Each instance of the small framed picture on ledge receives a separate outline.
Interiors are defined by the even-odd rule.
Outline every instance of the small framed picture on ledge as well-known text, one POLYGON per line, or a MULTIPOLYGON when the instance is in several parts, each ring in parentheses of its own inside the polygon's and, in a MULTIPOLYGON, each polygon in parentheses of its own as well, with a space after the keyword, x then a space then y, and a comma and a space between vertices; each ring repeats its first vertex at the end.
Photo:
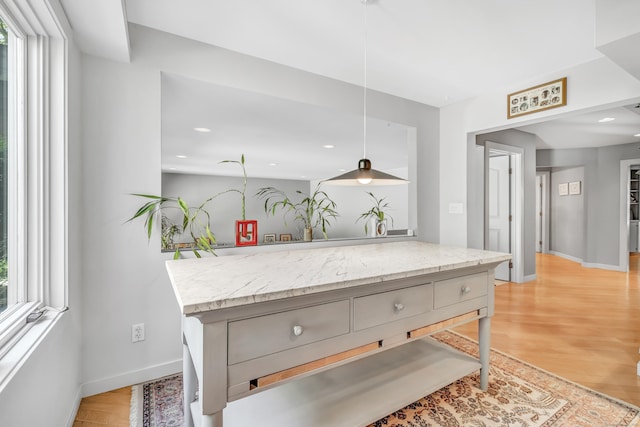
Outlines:
POLYGON ((275 243, 276 239, 276 235, 274 234, 264 234, 264 243, 275 243))
POLYGON ((280 241, 283 242, 287 242, 292 240, 292 234, 280 234, 280 241))

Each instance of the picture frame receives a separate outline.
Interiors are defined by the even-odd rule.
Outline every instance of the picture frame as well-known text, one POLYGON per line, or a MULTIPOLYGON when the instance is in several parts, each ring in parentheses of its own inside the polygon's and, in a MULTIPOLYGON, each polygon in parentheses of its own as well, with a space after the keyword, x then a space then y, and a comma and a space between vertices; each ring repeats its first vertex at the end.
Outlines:
POLYGON ((263 239, 264 243, 275 243, 276 241, 276 234, 264 234, 263 239))
POLYGON ((559 79, 545 83, 507 95, 507 118, 510 119, 524 115, 538 112, 567 105, 567 76, 559 79))
POLYGON ((569 194, 568 189, 568 183, 562 183, 558 185, 558 193, 560 196, 564 196, 569 194))
POLYGON ((570 182, 569 185, 569 194, 572 195, 580 195, 581 193, 581 181, 576 181, 574 182, 570 182))
POLYGON ((292 241, 292 234, 280 234, 280 240, 281 242, 285 242, 292 241))

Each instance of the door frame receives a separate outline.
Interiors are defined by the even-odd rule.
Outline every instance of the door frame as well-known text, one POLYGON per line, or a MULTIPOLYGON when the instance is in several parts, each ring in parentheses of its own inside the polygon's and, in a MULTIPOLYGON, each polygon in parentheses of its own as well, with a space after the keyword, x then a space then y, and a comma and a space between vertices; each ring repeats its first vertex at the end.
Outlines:
POLYGON ((523 172, 524 168, 523 162, 524 150, 523 148, 487 141, 486 140, 484 152, 484 246, 486 250, 489 246, 489 161, 492 150, 502 152, 511 156, 512 174, 511 196, 510 199, 512 216, 511 227, 511 250, 513 267, 510 274, 512 282, 520 283, 524 282, 524 224, 523 220, 524 206, 524 176, 523 172))
POLYGON ((618 270, 624 272, 628 272, 629 266, 629 247, 628 237, 630 221, 629 216, 629 208, 628 204, 629 194, 629 174, 631 166, 640 164, 640 158, 620 160, 620 199, 619 254, 619 261, 618 270))
MULTIPOLYGON (((542 243, 541 253, 549 253, 550 222, 550 171, 537 171, 535 176, 541 176, 541 183, 543 184, 541 198, 541 209, 543 214, 542 217, 541 233, 542 243)), ((538 215, 538 211, 536 208, 536 215, 538 215)))

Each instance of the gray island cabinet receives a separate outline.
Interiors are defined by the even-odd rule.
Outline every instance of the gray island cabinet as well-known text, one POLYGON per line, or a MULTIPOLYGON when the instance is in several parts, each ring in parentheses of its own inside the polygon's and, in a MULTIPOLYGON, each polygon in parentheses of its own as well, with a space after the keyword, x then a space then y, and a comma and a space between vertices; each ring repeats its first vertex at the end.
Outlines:
POLYGON ((486 389, 488 381, 490 322, 494 309, 494 268, 511 257, 507 254, 411 241, 397 242, 167 261, 167 269, 183 316, 185 424, 210 427, 285 426, 305 427, 318 426, 365 426, 472 372, 480 370, 481 388, 486 389), (479 361, 428 337, 435 332, 477 319, 479 323, 479 361))

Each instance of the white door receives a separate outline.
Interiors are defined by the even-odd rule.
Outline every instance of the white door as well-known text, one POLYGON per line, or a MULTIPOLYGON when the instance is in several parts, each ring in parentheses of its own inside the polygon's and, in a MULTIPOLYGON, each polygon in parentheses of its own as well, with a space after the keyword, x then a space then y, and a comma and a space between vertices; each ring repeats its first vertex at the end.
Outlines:
MULTIPOLYGON (((510 166, 510 155, 500 155, 489 158, 489 250, 507 253, 511 253, 510 242, 511 238, 510 233, 510 176, 509 172, 510 166)), ((504 262, 495 268, 495 278, 501 280, 510 281, 510 271, 508 262, 504 262)))
POLYGON ((536 222, 535 220, 536 226, 535 232, 536 234, 536 252, 543 252, 542 247, 542 183, 542 179, 541 175, 536 175, 536 222))

